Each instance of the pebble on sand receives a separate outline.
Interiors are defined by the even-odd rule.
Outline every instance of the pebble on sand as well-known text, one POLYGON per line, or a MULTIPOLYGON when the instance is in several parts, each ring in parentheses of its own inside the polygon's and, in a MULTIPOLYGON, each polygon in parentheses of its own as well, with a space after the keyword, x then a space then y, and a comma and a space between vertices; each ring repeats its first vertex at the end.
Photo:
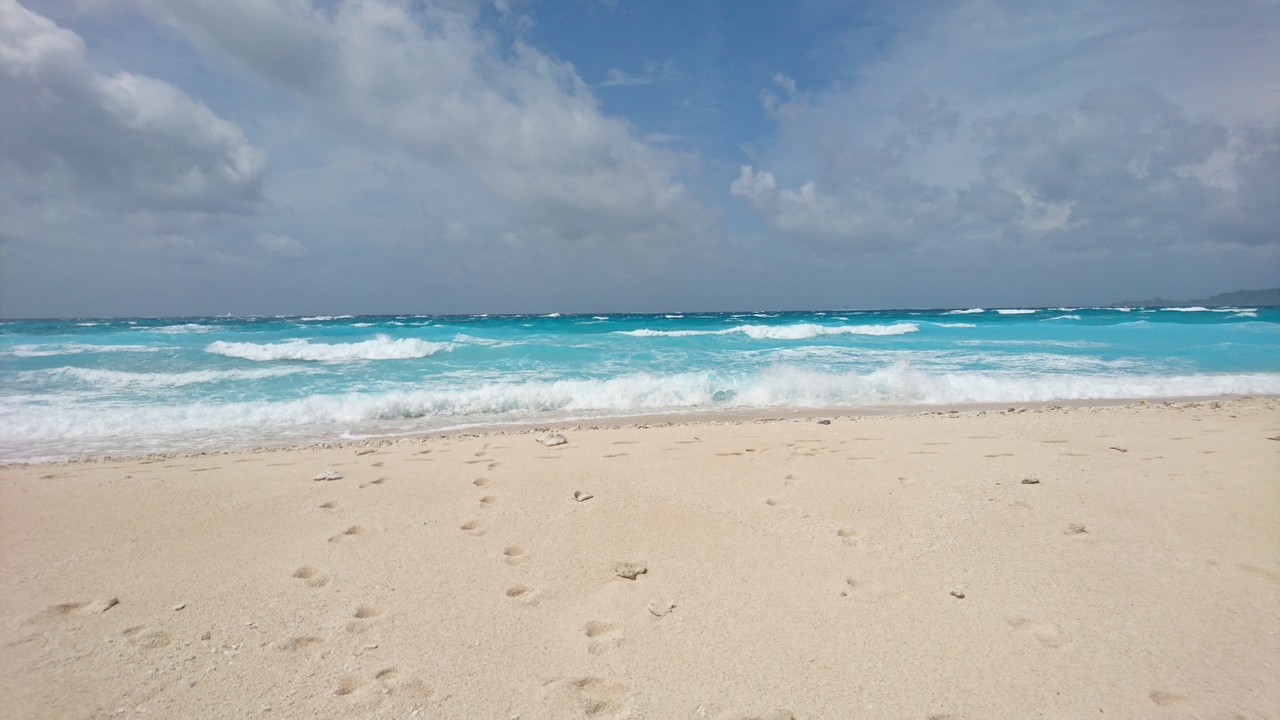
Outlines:
POLYGON ((172 606, 173 611, 178 611, 183 610, 186 606, 186 602, 181 602, 172 606))
POLYGON ((325 470, 313 478, 314 481, 331 481, 341 479, 342 475, 335 470, 330 468, 325 470))
POLYGON ((593 498, 594 497, 592 494, 582 491, 574 491, 573 498, 578 502, 584 502, 593 498))
POLYGON ((1040 480, 1036 478, 1026 478, 1021 481, 1021 484, 1030 485, 1039 484, 1040 480))
POLYGON ((966 596, 963 586, 956 586, 950 591, 950 595, 958 599, 964 599, 966 596))
POLYGON ((567 443, 569 441, 561 434, 553 433, 547 435, 540 440, 540 442, 549 447, 559 446, 567 443))
POLYGON ((627 562, 622 562, 617 564, 615 571, 618 576, 627 579, 634 580, 637 576, 647 573, 647 567, 642 564, 627 562))

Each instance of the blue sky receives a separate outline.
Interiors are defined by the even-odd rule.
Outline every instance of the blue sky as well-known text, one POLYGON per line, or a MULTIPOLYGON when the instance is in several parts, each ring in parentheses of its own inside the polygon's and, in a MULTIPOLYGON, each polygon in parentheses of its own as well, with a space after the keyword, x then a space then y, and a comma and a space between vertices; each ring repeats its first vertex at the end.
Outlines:
POLYGON ((689 2, 483 0, 0 0, 0 316, 55 316, 325 313, 573 312, 1096 304, 1155 296, 1187 298, 1280 282, 1280 4, 1262 0, 1091 2, 689 2))

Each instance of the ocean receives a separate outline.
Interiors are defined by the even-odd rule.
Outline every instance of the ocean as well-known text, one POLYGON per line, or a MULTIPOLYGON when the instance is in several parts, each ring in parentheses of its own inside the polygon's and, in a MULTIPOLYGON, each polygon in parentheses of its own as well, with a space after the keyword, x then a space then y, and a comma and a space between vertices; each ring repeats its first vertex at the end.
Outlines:
POLYGON ((401 436, 530 424, 804 408, 853 413, 894 409, 958 408, 967 404, 1181 398, 1280 393, 1280 308, 1070 308, 944 310, 568 315, 187 318, 0 321, 0 463, 156 453, 176 453, 401 436))

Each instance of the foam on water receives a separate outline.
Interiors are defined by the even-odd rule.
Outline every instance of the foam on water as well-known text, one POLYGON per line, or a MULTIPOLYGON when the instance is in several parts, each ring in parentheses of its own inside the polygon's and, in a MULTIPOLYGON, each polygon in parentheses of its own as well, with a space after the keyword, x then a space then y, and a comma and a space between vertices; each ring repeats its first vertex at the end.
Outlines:
POLYGON ((410 338, 392 340, 388 335, 379 335, 373 340, 351 343, 313 344, 304 339, 292 340, 282 343, 259 344, 242 342, 215 341, 205 348, 208 353, 262 362, 284 360, 323 362, 330 363, 363 360, 395 360, 423 358, 453 347, 451 343, 431 342, 410 338))
POLYGON ((758 325, 742 325, 720 330, 655 330, 646 328, 624 331, 614 331, 618 334, 636 337, 688 337, 704 335, 712 336, 739 333, 745 334, 755 339, 793 340, 812 338, 824 335, 898 335, 918 331, 918 326, 911 323, 898 323, 891 325, 839 326, 826 326, 809 323, 778 326, 758 325))
POLYGON ((1280 308, 1219 308, 1225 312, 1169 312, 1095 308, 1011 313, 971 310, 632 315, 217 318, 0 322, 0 462, 89 455, 187 451, 405 434, 498 424, 773 408, 858 408, 1280 393, 1280 308))

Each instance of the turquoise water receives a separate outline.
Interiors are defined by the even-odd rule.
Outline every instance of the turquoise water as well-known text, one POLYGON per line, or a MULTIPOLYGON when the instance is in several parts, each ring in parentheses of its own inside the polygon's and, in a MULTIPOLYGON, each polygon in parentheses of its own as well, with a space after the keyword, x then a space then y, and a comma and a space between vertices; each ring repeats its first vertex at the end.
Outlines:
POLYGON ((1057 309, 751 313, 697 313, 661 315, 310 317, 28 321, 0 322, 0 462, 154 452, 178 452, 387 436, 515 423, 794 407, 856 410, 860 408, 1280 393, 1280 308, 1149 309, 1057 309))

